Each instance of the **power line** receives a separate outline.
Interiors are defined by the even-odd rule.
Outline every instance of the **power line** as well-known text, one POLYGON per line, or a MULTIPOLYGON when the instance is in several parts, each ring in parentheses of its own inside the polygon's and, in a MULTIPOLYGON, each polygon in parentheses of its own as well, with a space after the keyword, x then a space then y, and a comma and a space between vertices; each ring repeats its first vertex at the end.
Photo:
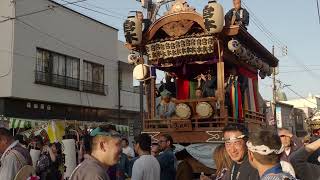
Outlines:
POLYGON ((250 12, 250 14, 252 21, 258 28, 261 32, 265 34, 268 39, 270 40, 276 45, 281 48, 286 46, 281 40, 274 35, 271 31, 266 28, 266 27, 259 19, 251 9, 243 2, 244 7, 250 12))
MULTIPOLYGON (((301 66, 293 65, 281 65, 281 67, 284 67, 288 68, 286 67, 290 68, 293 67, 291 68, 296 68, 301 66)), ((307 64, 309 65, 305 65, 311 67, 320 66, 319 64, 311 65, 307 64)))
POLYGON ((282 83, 284 87, 288 89, 296 95, 301 98, 304 99, 304 100, 316 105, 317 105, 317 104, 309 100, 298 93, 291 88, 290 89, 290 85, 286 84, 279 80, 276 81, 279 82, 281 85, 282 83))
MULTIPOLYGON (((84 9, 85 9, 93 12, 107 16, 112 17, 123 20, 125 20, 125 18, 123 17, 116 16, 109 14, 99 11, 93 9, 83 6, 76 4, 70 4, 84 9)), ((64 0, 60 0, 67 3, 69 2, 65 0, 64 0)))
POLYGON ((110 62, 115 63, 114 59, 109 59, 105 57, 98 55, 97 55, 93 53, 83 49, 71 44, 64 41, 59 38, 56 37, 35 27, 19 19, 15 19, 18 21, 32 29, 44 35, 56 40, 57 41, 72 48, 79 50, 87 54, 89 54, 93 56, 97 57, 101 59, 103 59, 110 62))
POLYGON ((312 69, 308 70, 303 70, 291 71, 279 72, 282 74, 291 73, 304 72, 317 71, 319 71, 320 69, 312 69))
POLYGON ((121 14, 115 11, 110 10, 102 7, 96 6, 92 4, 85 2, 82 3, 85 4, 94 8, 95 8, 108 12, 116 14, 122 17, 126 17, 126 15, 121 14))
MULTIPOLYGON (((30 12, 24 14, 18 15, 14 17, 5 17, 6 19, 0 21, 0 23, 1 23, 11 20, 16 19, 22 17, 28 16, 36 14, 50 10, 54 10, 53 9, 58 7, 59 6, 52 5, 48 5, 48 8, 43 9, 41 10, 30 12)), ((77 0, 79 1, 70 2, 63 4, 60 5, 64 6, 70 4, 75 4, 81 2, 88 1, 86 0, 77 0)))

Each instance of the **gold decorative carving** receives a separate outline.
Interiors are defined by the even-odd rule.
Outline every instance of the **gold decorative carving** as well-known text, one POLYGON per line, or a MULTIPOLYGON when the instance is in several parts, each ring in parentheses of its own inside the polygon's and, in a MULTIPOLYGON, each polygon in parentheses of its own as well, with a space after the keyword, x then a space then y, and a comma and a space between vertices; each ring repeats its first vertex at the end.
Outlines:
POLYGON ((182 12, 194 12, 196 11, 195 8, 189 6, 189 4, 184 0, 176 0, 173 5, 172 5, 170 10, 164 14, 166 15, 182 12))
POLYGON ((163 26, 162 29, 171 37, 178 37, 186 34, 190 29, 194 23, 193 21, 187 20, 183 20, 179 21, 171 22, 163 26))

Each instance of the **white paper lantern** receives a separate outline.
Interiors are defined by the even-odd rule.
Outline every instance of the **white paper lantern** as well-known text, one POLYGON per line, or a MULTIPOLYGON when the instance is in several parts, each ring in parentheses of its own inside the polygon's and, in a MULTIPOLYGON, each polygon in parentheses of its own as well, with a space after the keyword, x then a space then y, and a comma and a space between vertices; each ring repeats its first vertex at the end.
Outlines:
POLYGON ((230 40, 228 43, 228 49, 233 52, 234 52, 240 49, 241 47, 241 43, 240 45, 239 41, 235 40, 230 40))
POLYGON ((147 65, 143 64, 140 64, 136 66, 133 70, 133 77, 137 80, 143 80, 147 78, 150 73, 149 67, 147 65))
POLYGON ((237 50, 236 51, 236 55, 241 58, 245 56, 247 54, 247 50, 243 47, 241 47, 237 50))
POLYGON ((260 69, 259 73, 259 77, 260 75, 261 79, 264 79, 266 76, 266 74, 262 71, 260 69))
POLYGON ((266 74, 268 75, 266 76, 271 76, 273 72, 273 68, 271 67, 269 67, 269 69, 266 74))
POLYGON ((65 156, 65 168, 64 179, 66 179, 70 177, 73 171, 76 167, 76 157, 75 140, 73 139, 66 139, 62 140, 63 149, 63 153, 65 156))
POLYGON ((261 59, 257 58, 257 68, 260 69, 261 69, 263 65, 261 64, 263 63, 261 59))
POLYGON ((139 57, 135 54, 129 54, 128 57, 128 62, 129 64, 133 64, 137 62, 139 57))
POLYGON ((215 0, 210 0, 203 10, 203 15, 205 27, 207 32, 208 32, 211 34, 219 33, 223 30, 224 22, 224 11, 222 6, 215 0))
POLYGON ((133 16, 128 16, 126 21, 125 21, 123 25, 125 37, 128 44, 136 45, 140 45, 142 40, 142 20, 140 20, 137 15, 133 16))

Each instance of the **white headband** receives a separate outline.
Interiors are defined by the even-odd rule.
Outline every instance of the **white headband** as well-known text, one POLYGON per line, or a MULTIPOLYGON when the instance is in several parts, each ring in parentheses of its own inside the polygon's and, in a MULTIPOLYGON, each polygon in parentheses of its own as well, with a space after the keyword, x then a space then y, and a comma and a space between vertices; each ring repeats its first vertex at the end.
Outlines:
POLYGON ((271 149, 267 146, 264 145, 254 146, 249 140, 246 144, 248 148, 251 152, 255 152, 262 155, 268 155, 273 153, 277 154, 281 154, 284 150, 284 146, 282 145, 281 144, 281 148, 277 150, 278 149, 271 149))

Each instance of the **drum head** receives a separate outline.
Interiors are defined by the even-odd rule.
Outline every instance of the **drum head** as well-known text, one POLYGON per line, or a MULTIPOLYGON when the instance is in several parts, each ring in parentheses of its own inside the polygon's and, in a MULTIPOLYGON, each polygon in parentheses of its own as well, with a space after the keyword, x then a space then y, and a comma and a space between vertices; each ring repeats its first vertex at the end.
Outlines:
POLYGON ((211 105, 209 103, 205 102, 201 102, 197 104, 196 109, 197 114, 202 118, 207 118, 211 117, 213 113, 213 109, 211 105))
POLYGON ((187 104, 181 103, 177 105, 176 108, 176 114, 179 118, 186 119, 190 118, 191 114, 191 109, 187 104))
POLYGON ((22 167, 18 172, 14 179, 15 180, 25 180, 29 178, 31 176, 35 174, 35 170, 32 166, 28 165, 26 165, 22 167))

